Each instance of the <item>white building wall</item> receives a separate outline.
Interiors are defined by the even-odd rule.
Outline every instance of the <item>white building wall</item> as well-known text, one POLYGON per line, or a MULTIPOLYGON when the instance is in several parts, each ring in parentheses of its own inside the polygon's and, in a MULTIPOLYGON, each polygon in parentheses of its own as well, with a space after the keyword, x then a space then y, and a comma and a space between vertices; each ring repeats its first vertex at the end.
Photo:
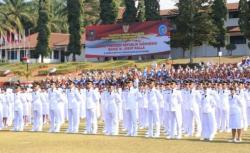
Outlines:
MULTIPOLYGON (((193 52, 193 57, 208 57, 217 56, 217 49, 213 47, 206 44, 201 45, 203 46, 194 47, 193 52)), ((250 50, 247 45, 248 44, 239 44, 237 45, 236 46, 236 50, 233 50, 232 55, 235 56, 249 56, 250 54, 250 50)), ((171 51, 171 57, 174 58, 182 58, 183 56, 183 50, 180 48, 173 48, 171 51)), ((231 54, 225 49, 227 48, 221 48, 221 49, 223 56, 228 56, 231 54)), ((187 51, 185 53, 185 58, 188 58, 191 52, 187 51)))
POLYGON ((228 27, 234 26, 238 26, 239 24, 238 25, 239 18, 228 18, 225 23, 225 26, 228 27))

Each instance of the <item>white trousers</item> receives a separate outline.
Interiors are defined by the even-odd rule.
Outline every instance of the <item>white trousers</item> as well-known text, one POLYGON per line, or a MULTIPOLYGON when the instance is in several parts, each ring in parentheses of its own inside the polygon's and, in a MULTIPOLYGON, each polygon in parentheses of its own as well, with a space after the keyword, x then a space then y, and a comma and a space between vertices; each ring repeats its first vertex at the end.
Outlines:
POLYGON ((182 115, 180 111, 170 111, 169 117, 170 119, 170 137, 172 138, 176 136, 174 135, 181 136, 182 132, 182 115))
POLYGON ((127 135, 130 136, 137 136, 137 113, 136 111, 138 110, 134 109, 129 109, 131 110, 126 110, 127 124, 127 135))
POLYGON ((91 108, 93 109, 87 109, 86 112, 86 130, 88 134, 96 134, 97 132, 97 112, 95 108, 91 108))
POLYGON ((123 109, 123 128, 126 130, 128 130, 128 120, 127 113, 125 109, 123 109))
POLYGON ((42 110, 34 110, 33 113, 33 126, 32 130, 35 131, 42 131, 43 121, 42 114, 42 110))
POLYGON ((79 131, 80 117, 80 111, 79 107, 76 107, 72 109, 68 109, 68 132, 71 133, 77 133, 79 131))
POLYGON ((248 126, 250 126, 250 107, 247 107, 247 114, 248 122, 248 126))
POLYGON ((195 125, 196 125, 197 131, 196 131, 199 136, 201 133, 201 124, 200 113, 197 111, 187 110, 186 118, 187 120, 187 134, 191 136, 193 135, 195 129, 195 125))
POLYGON ((150 137, 154 136, 159 137, 160 135, 160 121, 159 114, 159 110, 148 110, 148 121, 149 125, 148 132, 148 136, 150 137), (155 128, 155 134, 154 131, 154 126, 155 128))
POLYGON ((23 115, 23 110, 21 109, 19 110, 14 111, 14 125, 13 129, 16 131, 23 131, 24 124, 23 115))
POLYGON ((170 120, 171 122, 170 117, 170 111, 165 111, 164 116, 165 116, 164 123, 165 124, 164 129, 166 133, 166 134, 170 134, 170 120))
POLYGON ((111 111, 106 110, 108 111, 105 112, 105 126, 106 134, 109 135, 118 135, 119 133, 119 124, 118 111, 119 110, 115 109, 111 111))
POLYGON ((216 125, 215 116, 212 112, 210 113, 204 113, 200 114, 203 116, 201 116, 202 126, 202 130, 201 137, 207 139, 213 139, 215 135, 216 129, 216 125))
POLYGON ((225 131, 229 130, 229 110, 225 110, 221 109, 220 112, 221 116, 220 120, 219 124, 220 123, 219 129, 223 131, 225 131))
POLYGON ((0 104, 0 131, 3 127, 3 108, 0 104))
POLYGON ((139 108, 139 125, 144 128, 148 127, 148 109, 146 108, 139 108))

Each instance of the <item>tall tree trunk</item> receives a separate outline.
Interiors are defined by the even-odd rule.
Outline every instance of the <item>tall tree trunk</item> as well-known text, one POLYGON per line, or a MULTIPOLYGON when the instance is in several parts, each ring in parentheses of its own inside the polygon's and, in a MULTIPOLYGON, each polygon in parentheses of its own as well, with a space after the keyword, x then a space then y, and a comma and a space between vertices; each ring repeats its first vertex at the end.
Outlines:
POLYGON ((190 49, 190 64, 194 63, 193 62, 193 46, 191 42, 190 46, 189 51, 190 49))
POLYGON ((72 61, 75 62, 76 60, 76 54, 74 52, 72 56, 72 61))
POLYGON ((44 63, 44 57, 45 56, 41 55, 41 63, 44 63))
POLYGON ((221 51, 220 47, 217 47, 217 56, 219 56, 219 52, 221 51))

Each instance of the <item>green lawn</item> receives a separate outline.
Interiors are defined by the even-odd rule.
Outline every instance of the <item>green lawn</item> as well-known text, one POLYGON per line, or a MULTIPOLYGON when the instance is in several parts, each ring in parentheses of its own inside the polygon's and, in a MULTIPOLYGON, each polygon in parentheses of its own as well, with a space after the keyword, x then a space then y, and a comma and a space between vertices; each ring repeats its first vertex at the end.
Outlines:
MULTIPOLYGON (((244 142, 237 144, 228 143, 227 140, 231 137, 230 133, 222 134, 218 134, 213 142, 207 142, 201 141, 196 138, 185 138, 182 140, 168 140, 163 137, 155 139, 149 138, 144 137, 145 130, 139 130, 139 137, 125 137, 123 132, 120 136, 105 136, 101 134, 95 135, 71 134, 65 134, 66 125, 64 125, 61 133, 55 134, 44 132, 35 133, 29 132, 30 128, 25 130, 27 132, 18 132, 0 131, 0 153, 249 153, 250 149, 250 131, 244 134, 244 142)), ((83 123, 81 123, 81 133, 83 130, 83 123)), ((99 127, 99 134, 102 130, 102 127, 99 127)), ((47 131, 48 127, 43 130, 47 131)))

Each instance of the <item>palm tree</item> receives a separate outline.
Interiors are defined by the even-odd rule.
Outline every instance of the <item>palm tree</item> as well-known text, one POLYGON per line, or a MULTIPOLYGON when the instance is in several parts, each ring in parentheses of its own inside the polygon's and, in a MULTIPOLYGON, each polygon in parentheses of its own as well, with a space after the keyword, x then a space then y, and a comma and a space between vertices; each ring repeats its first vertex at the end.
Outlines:
POLYGON ((5 16, 5 20, 12 25, 15 30, 19 32, 23 32, 27 25, 32 26, 33 26, 35 20, 37 16, 34 10, 35 9, 33 6, 33 1, 19 0, 3 0, 2 3, 2 5, 0 5, 0 14, 2 14, 5 16))
POLYGON ((51 31, 54 32, 59 32, 64 33, 68 32, 67 14, 66 6, 67 6, 66 0, 51 0, 51 23, 50 21, 51 27, 51 31))
POLYGON ((6 16, 0 12, 0 24, 1 22, 0 27, 0 36, 5 36, 6 35, 8 31, 12 31, 13 27, 11 25, 8 21, 6 16))
POLYGON ((83 0, 82 6, 83 10, 83 25, 84 27, 92 24, 96 24, 97 23, 99 19, 99 15, 100 7, 99 0, 83 0))

